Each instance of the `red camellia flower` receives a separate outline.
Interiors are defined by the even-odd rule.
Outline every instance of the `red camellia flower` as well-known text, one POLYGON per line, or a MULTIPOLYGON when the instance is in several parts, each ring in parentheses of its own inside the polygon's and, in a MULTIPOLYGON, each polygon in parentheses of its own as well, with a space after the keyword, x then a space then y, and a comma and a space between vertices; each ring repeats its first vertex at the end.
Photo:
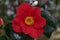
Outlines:
POLYGON ((3 25, 3 20, 4 19, 0 18, 0 26, 3 25))
POLYGON ((35 38, 36 38, 42 35, 44 31, 44 29, 43 29, 46 24, 46 20, 41 16, 41 12, 39 7, 32 7, 30 4, 26 3, 22 3, 17 9, 16 13, 17 11, 17 13, 15 17, 12 22, 12 27, 15 32, 19 33, 23 32, 24 34, 28 34, 30 37, 35 38))

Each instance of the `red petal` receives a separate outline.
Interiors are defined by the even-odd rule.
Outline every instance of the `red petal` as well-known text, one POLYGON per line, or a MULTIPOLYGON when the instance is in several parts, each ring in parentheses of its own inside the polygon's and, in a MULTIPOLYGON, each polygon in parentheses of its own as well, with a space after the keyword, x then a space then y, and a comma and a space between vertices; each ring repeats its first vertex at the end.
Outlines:
POLYGON ((39 22, 42 28, 46 25, 46 19, 42 17, 41 17, 39 22))
POLYGON ((28 27, 30 26, 25 25, 24 22, 20 22, 22 23, 20 24, 23 32, 25 33, 23 34, 28 34, 32 31, 29 30, 32 30, 28 27))
POLYGON ((12 22, 12 24, 19 25, 20 25, 19 22, 20 24, 20 19, 15 17, 12 22))
POLYGON ((37 22, 38 23, 35 23, 33 27, 36 29, 41 29, 41 25, 37 22))
POLYGON ((41 37, 43 35, 44 31, 44 29, 39 29, 41 30, 37 30, 39 31, 38 33, 41 37))
POLYGON ((33 27, 37 29, 41 29, 46 25, 46 21, 43 17, 39 17, 41 18, 36 19, 35 23, 33 27))
POLYGON ((14 18, 16 19, 13 19, 12 23, 12 27, 15 32, 20 33, 21 31, 20 24, 20 20, 18 18, 14 18))
POLYGON ((31 28, 30 30, 29 28, 25 26, 26 27, 22 27, 22 29, 24 33, 25 34, 29 34, 31 32, 31 28))
POLYGON ((26 3, 22 3, 17 9, 17 13, 16 16, 24 19, 26 16, 30 16, 30 15, 32 11, 32 6, 30 4, 26 3))
POLYGON ((19 26, 12 24, 12 29, 13 27, 14 32, 20 33, 21 31, 21 30, 20 26, 19 26))
POLYGON ((36 17, 40 17, 41 15, 41 13, 40 8, 36 7, 34 8, 33 9, 32 16, 36 17))
POLYGON ((24 14, 24 10, 23 12, 20 8, 19 10, 16 11, 18 11, 16 15, 16 17, 19 17, 23 15, 24 14))
POLYGON ((19 6, 17 9, 17 13, 20 13, 21 10, 25 12, 30 12, 31 9, 32 11, 32 6, 30 4, 26 3, 23 3, 20 5, 19 6))
POLYGON ((33 38, 37 38, 43 34, 43 29, 41 30, 36 30, 31 28, 31 33, 28 35, 31 36, 33 38))

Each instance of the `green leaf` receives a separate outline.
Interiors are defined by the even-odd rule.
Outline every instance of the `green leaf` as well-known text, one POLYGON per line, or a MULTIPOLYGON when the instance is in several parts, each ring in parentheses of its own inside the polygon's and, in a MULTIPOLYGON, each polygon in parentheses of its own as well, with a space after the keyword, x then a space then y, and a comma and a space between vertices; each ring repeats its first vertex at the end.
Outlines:
POLYGON ((57 20, 57 19, 52 16, 51 15, 51 14, 46 11, 44 11, 43 13, 42 11, 42 16, 47 20, 47 24, 51 26, 52 27, 56 28, 57 20))
POLYGON ((0 40, 7 40, 6 36, 0 36, 0 40))
POLYGON ((51 12, 45 11, 43 11, 42 14, 42 16, 46 19, 47 23, 44 29, 44 33, 46 37, 50 38, 51 35, 54 30, 56 30, 57 20, 57 19, 53 17, 50 13, 51 12))
POLYGON ((11 27, 11 23, 9 23, 5 26, 4 30, 5 28, 6 35, 12 39, 13 40, 15 40, 15 36, 14 38, 13 33, 14 33, 11 27))
POLYGON ((52 32, 56 29, 49 25, 46 25, 44 29, 44 35, 49 38, 50 38, 50 37, 52 33, 52 32))

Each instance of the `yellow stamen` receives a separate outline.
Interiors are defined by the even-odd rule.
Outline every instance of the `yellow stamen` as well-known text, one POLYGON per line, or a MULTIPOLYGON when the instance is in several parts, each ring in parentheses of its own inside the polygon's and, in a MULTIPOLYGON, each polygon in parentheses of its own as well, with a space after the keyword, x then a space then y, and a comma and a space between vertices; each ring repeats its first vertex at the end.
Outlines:
POLYGON ((25 18, 25 23, 28 25, 33 25, 34 24, 34 20, 33 17, 29 16, 25 18))

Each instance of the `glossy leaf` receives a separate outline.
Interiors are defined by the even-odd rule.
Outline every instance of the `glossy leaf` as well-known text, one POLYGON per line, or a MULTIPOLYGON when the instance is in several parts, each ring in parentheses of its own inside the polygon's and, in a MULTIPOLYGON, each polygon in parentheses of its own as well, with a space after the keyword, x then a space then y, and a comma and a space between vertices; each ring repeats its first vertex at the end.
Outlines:
POLYGON ((47 20, 47 24, 55 28, 56 28, 57 21, 56 18, 55 18, 52 16, 51 15, 49 12, 45 11, 43 13, 42 11, 42 16, 47 20))
POLYGON ((44 29, 44 35, 49 38, 50 38, 50 37, 52 33, 52 32, 56 29, 52 27, 54 26, 46 25, 44 29))

